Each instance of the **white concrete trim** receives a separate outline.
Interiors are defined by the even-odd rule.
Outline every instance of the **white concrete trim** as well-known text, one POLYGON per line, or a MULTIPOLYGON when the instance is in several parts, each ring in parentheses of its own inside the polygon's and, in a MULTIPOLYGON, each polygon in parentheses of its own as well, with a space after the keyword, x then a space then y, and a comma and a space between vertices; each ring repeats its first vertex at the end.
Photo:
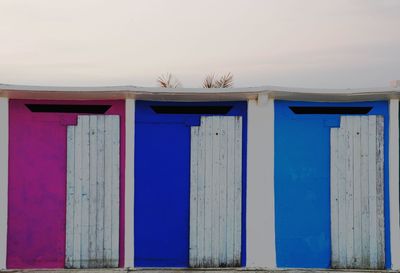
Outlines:
POLYGON ((0 84, 0 97, 6 97, 16 99, 125 99, 131 99, 177 101, 220 101, 243 100, 257 99, 259 94, 267 95, 269 98, 289 100, 322 101, 371 101, 376 100, 400 98, 400 87, 387 87, 365 88, 343 89, 311 88, 300 88, 276 86, 245 87, 237 88, 170 88, 148 87, 141 87, 129 85, 121 86, 39 86, 0 84))
POLYGON ((390 234, 392 269, 396 270, 400 269, 400 225, 399 216, 400 212, 399 205, 399 99, 390 99, 390 114, 389 121, 390 119, 389 130, 389 177, 390 221, 390 234))
POLYGON ((291 87, 267 85, 263 86, 251 87, 221 88, 171 88, 149 87, 136 86, 132 85, 108 86, 58 86, 30 85, 6 84, 0 83, 0 91, 24 91, 57 92, 124 92, 147 93, 151 93, 155 94, 166 93, 180 94, 185 93, 189 94, 194 93, 212 94, 217 93, 248 93, 271 92, 294 93, 311 93, 316 94, 320 93, 339 94, 356 94, 371 93, 394 92, 400 92, 400 87, 394 85, 381 87, 355 88, 344 88, 340 89, 330 88, 318 88, 296 87, 291 87))
POLYGON ((126 133, 125 144, 126 145, 125 152, 125 236, 124 267, 129 268, 134 268, 134 144, 135 116, 135 100, 127 99, 125 102, 125 129, 126 133))
POLYGON ((247 267, 252 268, 276 268, 275 233, 274 184, 274 99, 269 99, 265 104, 263 99, 263 103, 259 103, 255 100, 248 101, 248 136, 247 145, 248 149, 247 154, 247 207, 246 211, 247 221, 246 235, 247 245, 247 267))
POLYGON ((0 269, 6 269, 7 243, 7 229, 8 207, 8 160, 9 118, 9 102, 7 98, 0 98, 0 269))

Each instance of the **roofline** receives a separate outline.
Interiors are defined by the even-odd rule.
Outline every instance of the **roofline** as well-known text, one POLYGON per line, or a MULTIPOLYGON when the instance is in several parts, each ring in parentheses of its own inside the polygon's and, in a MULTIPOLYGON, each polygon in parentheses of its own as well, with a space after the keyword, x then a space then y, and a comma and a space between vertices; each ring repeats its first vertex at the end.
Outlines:
POLYGON ((400 87, 384 87, 368 88, 346 89, 303 88, 275 86, 246 87, 242 88, 173 88, 141 87, 128 85, 122 86, 39 86, 5 84, 0 84, 0 97, 6 97, 14 99, 118 99, 125 99, 129 98, 133 99, 175 101, 206 101, 215 100, 219 101, 256 99, 261 95, 276 99, 295 100, 328 101, 359 101, 378 100, 396 98, 400 98, 400 87))

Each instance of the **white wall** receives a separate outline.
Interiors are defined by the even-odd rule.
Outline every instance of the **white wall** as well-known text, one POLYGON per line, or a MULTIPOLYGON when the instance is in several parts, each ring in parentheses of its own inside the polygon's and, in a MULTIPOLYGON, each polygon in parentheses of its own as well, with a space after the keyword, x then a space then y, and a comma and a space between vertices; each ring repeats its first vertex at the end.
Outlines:
POLYGON ((247 219, 247 227, 246 232, 247 238, 247 267, 254 268, 276 268, 275 237, 274 187, 274 100, 264 95, 258 98, 258 101, 252 99, 248 103, 248 138, 247 143, 248 147, 247 158, 247 209, 246 213, 247 219))
POLYGON ((7 218, 8 196, 8 127, 9 121, 8 98, 0 98, 0 269, 6 269, 6 259, 7 237, 7 218))
POLYGON ((400 214, 399 205, 399 99, 391 99, 390 102, 389 121, 390 119, 389 130, 389 177, 390 221, 390 231, 391 251, 392 269, 396 270, 400 269, 400 239, 399 212, 400 214))
POLYGON ((125 242, 125 258, 124 267, 134 267, 134 151, 135 107, 135 100, 131 99, 127 99, 125 102, 126 111, 125 118, 126 122, 125 125, 126 135, 125 162, 125 242))

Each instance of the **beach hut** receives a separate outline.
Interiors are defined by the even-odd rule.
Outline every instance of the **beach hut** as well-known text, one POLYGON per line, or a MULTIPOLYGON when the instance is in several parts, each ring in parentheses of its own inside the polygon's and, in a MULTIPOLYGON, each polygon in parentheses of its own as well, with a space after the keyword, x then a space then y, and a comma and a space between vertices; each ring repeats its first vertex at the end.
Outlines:
POLYGON ((136 101, 135 128, 135 266, 142 267, 236 267, 245 263, 245 216, 246 146, 247 102, 175 103, 136 101))
POLYGON ((276 100, 275 105, 275 194, 277 265, 281 267, 348 268, 383 268, 390 267, 388 158, 388 101, 332 103, 286 101, 276 100))
POLYGON ((123 200, 124 146, 124 101, 92 101, 26 100, 12 99, 9 102, 9 123, 8 220, 7 245, 7 268, 59 268, 118 267, 120 262, 119 255, 123 248, 123 217, 120 204, 123 200))

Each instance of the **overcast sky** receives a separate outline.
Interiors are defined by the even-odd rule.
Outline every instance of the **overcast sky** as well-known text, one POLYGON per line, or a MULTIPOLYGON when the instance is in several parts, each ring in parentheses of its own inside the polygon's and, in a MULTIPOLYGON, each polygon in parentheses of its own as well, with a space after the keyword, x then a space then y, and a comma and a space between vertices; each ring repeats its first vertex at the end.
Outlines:
POLYGON ((400 0, 169 0, 0 0, 0 83, 55 85, 123 85, 154 86, 158 75, 169 72, 177 76, 185 87, 198 87, 207 73, 234 73, 236 87, 268 85, 338 88, 387 86, 390 80, 400 79, 400 0))

